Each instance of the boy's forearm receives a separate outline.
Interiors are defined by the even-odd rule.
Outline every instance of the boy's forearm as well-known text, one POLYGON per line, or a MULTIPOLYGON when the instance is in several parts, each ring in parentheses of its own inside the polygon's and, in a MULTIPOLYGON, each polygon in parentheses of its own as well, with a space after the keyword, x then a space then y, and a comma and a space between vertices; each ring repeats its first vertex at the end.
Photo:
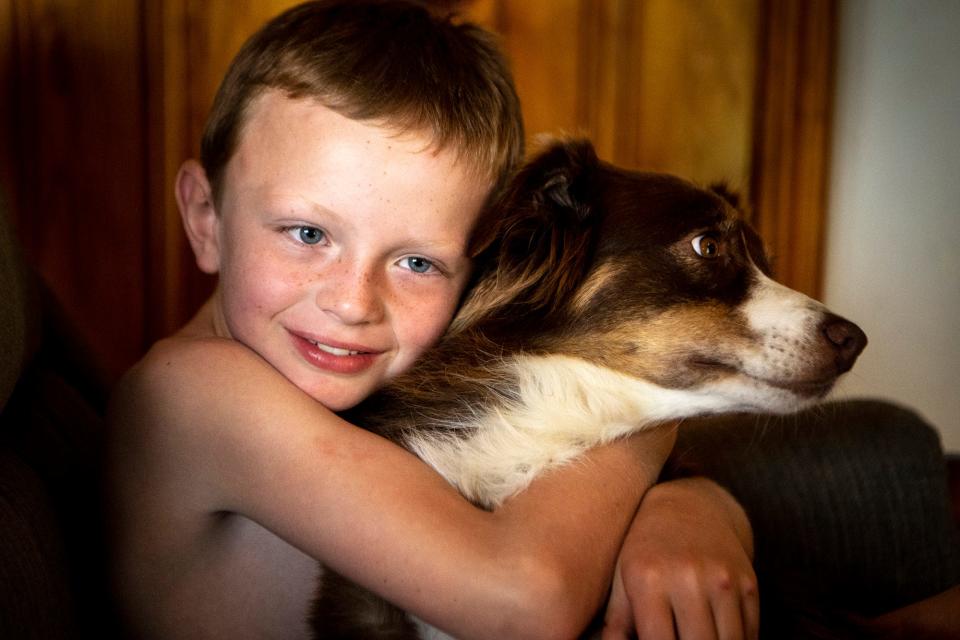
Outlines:
MULTIPOLYGON (((410 550, 410 577, 433 575, 434 584, 422 590, 411 584, 369 586, 438 627, 462 638, 515 637, 575 638, 599 609, 608 591, 620 546, 643 494, 654 482, 674 442, 675 429, 663 428, 595 449, 574 463, 538 478, 529 488, 492 513, 478 513, 478 518, 454 508, 429 534, 406 543, 394 539, 395 548, 411 542, 419 551, 410 550), (444 540, 449 544, 433 546, 432 559, 423 556, 423 547, 444 540)), ((410 508, 424 502, 416 499, 406 502, 410 508)))
POLYGON ((516 555, 522 555, 521 548, 533 549, 540 555, 539 562, 551 573, 555 588, 551 607, 542 602, 527 603, 531 611, 550 617, 561 616, 566 622, 560 627, 576 634, 588 623, 606 597, 621 544, 642 496, 655 482, 663 463, 673 446, 676 434, 675 424, 639 433, 622 441, 597 448, 570 465, 539 478, 525 491, 509 501, 494 514, 500 521, 505 545, 514 545, 516 555))
POLYGON ((663 482, 653 487, 644 498, 644 505, 651 508, 669 508, 680 511, 709 514, 720 518, 730 526, 752 561, 754 550, 752 528, 745 510, 728 491, 709 478, 703 477, 690 477, 663 482))

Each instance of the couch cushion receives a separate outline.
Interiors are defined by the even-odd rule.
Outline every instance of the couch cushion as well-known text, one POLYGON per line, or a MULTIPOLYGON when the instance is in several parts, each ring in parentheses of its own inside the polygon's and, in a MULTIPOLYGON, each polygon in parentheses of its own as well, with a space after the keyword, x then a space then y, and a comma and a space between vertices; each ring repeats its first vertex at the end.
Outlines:
POLYGON ((44 486, 32 469, 7 451, 0 450, 0 565, 0 637, 44 640, 74 637, 76 627, 74 600, 71 592, 66 553, 57 516, 52 510, 44 486))
POLYGON ((809 411, 785 417, 734 416, 693 421, 682 426, 671 468, 710 476, 728 488, 744 504, 755 530, 757 569, 765 599, 777 590, 795 591, 786 598, 815 596, 819 603, 869 616, 898 608, 941 592, 960 582, 960 540, 950 509, 944 457, 936 431, 913 411, 882 401, 861 400, 829 403, 809 411))
MULTIPOLYGON (((42 349, 25 369, 14 393, 0 417, 0 473, 9 480, 8 504, 22 507, 3 514, 2 524, 22 522, 24 526, 12 526, 6 533, 10 539, 0 544, 0 573, 20 567, 29 574, 35 573, 38 580, 54 582, 58 587, 65 582, 67 588, 65 597, 58 590, 50 595, 39 589, 21 592, 0 590, 0 610, 12 607, 24 616, 32 615, 29 607, 50 608, 49 614, 70 627, 71 637, 113 637, 113 620, 106 570, 107 565, 102 527, 103 520, 99 492, 99 474, 103 432, 103 415, 77 387, 52 368, 42 349), (23 558, 30 558, 29 573, 23 563, 23 558), (35 547, 47 551, 33 553, 35 547)), ((0 634, 0 638, 21 636, 0 634)))

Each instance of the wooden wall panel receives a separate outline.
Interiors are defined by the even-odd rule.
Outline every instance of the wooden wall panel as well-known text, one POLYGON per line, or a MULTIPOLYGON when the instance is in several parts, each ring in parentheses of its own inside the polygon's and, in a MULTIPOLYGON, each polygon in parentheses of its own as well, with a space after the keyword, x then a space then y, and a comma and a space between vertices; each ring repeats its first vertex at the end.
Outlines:
POLYGON ((12 0, 0 0, 0 196, 15 212, 19 179, 19 170, 14 154, 9 152, 14 148, 14 137, 16 129, 16 116, 19 102, 18 91, 15 86, 17 44, 12 0))
POLYGON ((837 22, 837 9, 835 0, 766 0, 764 6, 759 78, 759 108, 755 135, 753 200, 759 229, 773 254, 773 265, 779 280, 813 297, 820 296, 822 286, 823 238, 825 229, 837 22))
MULTIPOLYGON (((296 0, 144 0, 127 4, 103 0, 0 0, 0 89, 9 99, 0 103, 0 180, 13 196, 26 252, 113 373, 128 365, 154 340, 178 328, 209 293, 214 281, 198 272, 180 227, 171 186, 181 161, 198 153, 200 131, 221 76, 243 40, 266 20, 296 0)), ((751 194, 761 231, 777 253, 777 266, 784 282, 815 295, 819 288, 820 248, 824 216, 835 13, 833 0, 464 0, 459 3, 466 15, 497 31, 512 62, 531 138, 539 133, 586 135, 594 140, 601 157, 631 167, 678 173, 702 183, 723 179, 751 194)))
POLYGON ((147 259, 145 277, 149 284, 145 322, 146 343, 151 342, 169 333, 195 310, 190 301, 212 286, 212 282, 197 274, 180 222, 174 197, 173 180, 183 159, 190 156, 193 148, 188 134, 189 112, 188 92, 185 79, 189 69, 185 48, 177 44, 186 37, 189 23, 185 9, 179 2, 146 2, 144 12, 144 90, 146 95, 147 147, 149 151, 145 157, 148 197, 146 232, 147 259))
POLYGON ((759 0, 563 0, 555 2, 488 2, 477 3, 475 18, 501 34, 512 63, 530 137, 546 134, 586 135, 593 139, 602 157, 626 166, 676 173, 701 182, 725 180, 742 189, 749 190, 756 81, 756 52, 759 0))
POLYGON ((635 105, 620 117, 638 119, 638 139, 633 141, 634 157, 625 159, 637 166, 675 173, 702 183, 728 179, 738 189, 748 189, 752 150, 752 132, 755 98, 755 71, 758 3, 754 0, 649 0, 643 3, 633 55, 635 59, 635 105))
POLYGON ((578 22, 579 0, 558 0, 550 3, 502 3, 494 28, 504 35, 506 52, 511 60, 528 132, 533 136, 544 133, 581 133, 582 123, 578 112, 577 83, 582 53, 578 22))
POLYGON ((144 129, 141 65, 142 57, 139 4, 77 0, 17 0, 5 8, 11 20, 12 47, 13 101, 13 131, 5 150, 6 162, 16 166, 16 222, 27 259, 35 265, 111 373, 117 373, 142 351, 144 300, 144 235, 145 177, 143 161, 144 129))

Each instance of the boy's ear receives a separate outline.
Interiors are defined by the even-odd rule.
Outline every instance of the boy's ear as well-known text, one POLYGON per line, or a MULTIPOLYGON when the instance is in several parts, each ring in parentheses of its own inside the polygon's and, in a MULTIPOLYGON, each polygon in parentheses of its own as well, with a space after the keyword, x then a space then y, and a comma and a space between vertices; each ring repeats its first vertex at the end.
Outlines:
POLYGON ((211 274, 217 273, 219 269, 220 253, 218 229, 219 219, 214 206, 211 186, 200 163, 194 160, 187 160, 181 167, 175 180, 175 195, 184 228, 194 253, 197 264, 201 271, 211 274))

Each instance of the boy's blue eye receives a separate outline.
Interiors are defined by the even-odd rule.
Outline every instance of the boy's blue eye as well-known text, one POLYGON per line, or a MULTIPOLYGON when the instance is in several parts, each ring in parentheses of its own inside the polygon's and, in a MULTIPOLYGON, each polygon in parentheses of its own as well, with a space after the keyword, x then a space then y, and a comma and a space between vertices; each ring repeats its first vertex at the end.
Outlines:
POLYGON ((426 259, 421 257, 410 257, 405 259, 407 265, 410 270, 416 273, 425 273, 434 267, 433 263, 426 259))
POLYGON ((315 227, 302 226, 297 228, 297 236, 300 241, 308 245, 314 245, 322 241, 324 237, 324 233, 322 230, 315 227))

